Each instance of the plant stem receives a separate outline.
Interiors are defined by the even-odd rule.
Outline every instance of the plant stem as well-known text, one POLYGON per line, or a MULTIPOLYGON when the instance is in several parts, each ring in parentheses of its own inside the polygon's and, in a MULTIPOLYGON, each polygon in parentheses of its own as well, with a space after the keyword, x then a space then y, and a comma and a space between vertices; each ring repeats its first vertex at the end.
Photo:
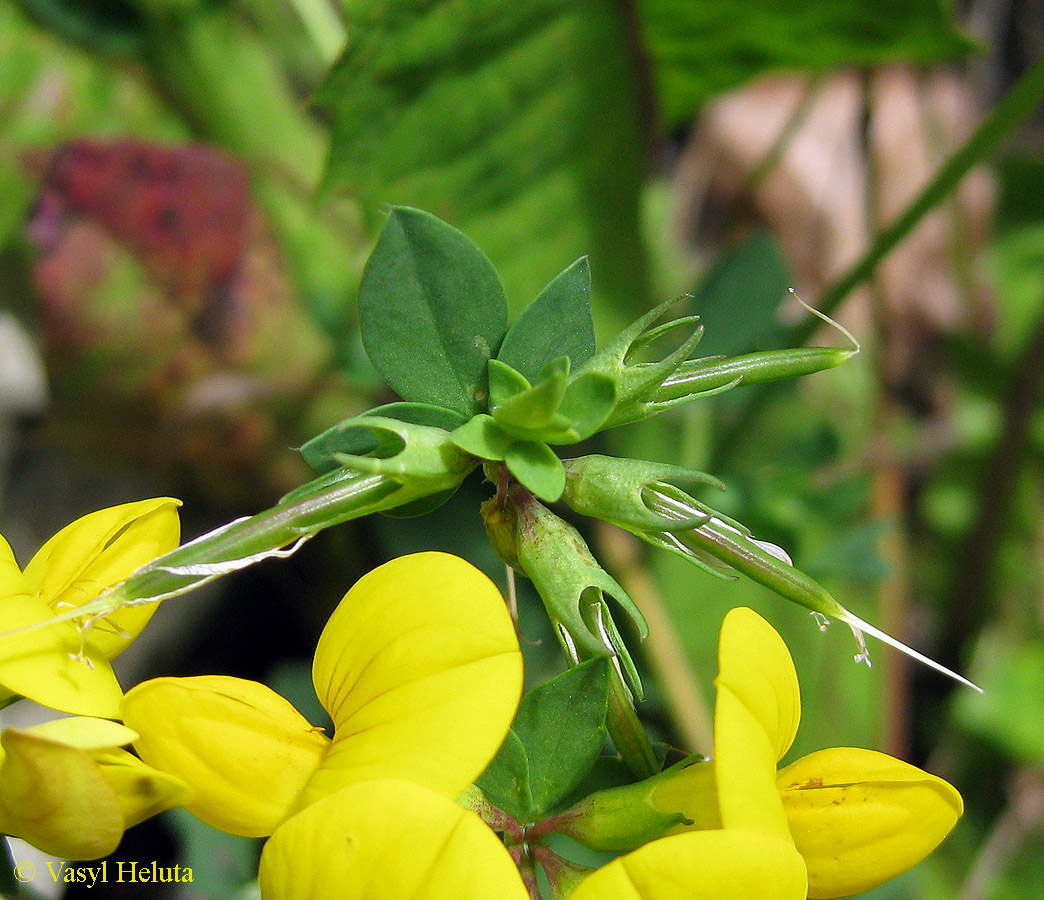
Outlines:
POLYGON ((643 779, 659 773, 660 768, 650 741, 637 715, 632 698, 615 665, 610 671, 610 688, 606 726, 615 747, 636 778, 643 779))
MULTIPOLYGON (((831 315, 852 290, 868 278, 882 260, 911 232, 924 216, 953 191, 966 174, 975 166, 981 163, 1029 116, 1036 111, 1044 97, 1044 55, 1042 55, 1004 97, 963 146, 948 159, 922 191, 891 224, 881 230, 862 259, 828 289, 816 306, 823 313, 831 315)), ((806 343, 820 323, 810 319, 792 328, 787 344, 793 346, 806 343)))

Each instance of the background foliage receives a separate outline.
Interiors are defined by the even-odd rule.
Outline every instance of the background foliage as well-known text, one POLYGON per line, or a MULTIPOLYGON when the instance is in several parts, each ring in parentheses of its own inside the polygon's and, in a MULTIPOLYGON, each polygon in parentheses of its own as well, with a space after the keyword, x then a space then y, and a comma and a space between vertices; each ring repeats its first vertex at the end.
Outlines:
MULTIPOLYGON (((739 353, 805 339, 785 288, 829 305, 863 342, 864 352, 841 368, 773 393, 745 389, 612 434, 598 449, 708 469, 729 486, 717 505, 787 551, 851 610, 979 681, 987 695, 965 693, 875 647, 875 669, 853 666, 847 635, 818 633, 807 618, 746 581, 715 581, 668 555, 645 554, 610 528, 589 536, 652 623, 642 654, 650 695, 641 712, 665 739, 691 750, 708 749, 708 702, 718 624, 729 606, 751 604, 783 631, 799 665, 805 708, 794 754, 845 743, 885 749, 946 777, 963 791, 969 811, 943 849, 907 876, 872 893, 877 898, 992 900, 1032 896, 1044 877, 1044 570, 1041 565, 1044 487, 1044 177, 1039 74, 1007 93, 1038 55, 1030 13, 1017 4, 974 5, 957 18, 937 0, 827 2, 628 0, 385 0, 26 1, 0 3, 0 453, 0 528, 22 554, 81 511, 161 490, 187 498, 188 534, 265 505, 305 476, 293 448, 336 421, 386 400, 361 348, 354 302, 363 263, 391 203, 423 207, 466 231, 498 267, 512 320, 545 283, 580 256, 589 254, 598 338, 683 289, 708 328, 698 353, 739 353), (46 366, 47 401, 36 379, 18 322, 46 366), (944 161, 964 146, 961 168, 922 193, 944 161), (964 144, 983 118, 993 129, 964 144)), ((395 553, 436 547, 461 553, 502 580, 474 511, 486 488, 471 482, 435 516, 409 520, 380 518, 326 534, 289 564, 266 564, 217 592, 167 605, 125 676, 212 671, 263 677, 306 709, 304 664, 324 616, 357 575, 395 553)), ((195 896, 230 897, 248 881, 256 848, 174 815, 129 834, 119 858, 175 858, 196 868, 195 896)), ((531 679, 541 681, 562 666, 524 587, 521 613, 531 679)))

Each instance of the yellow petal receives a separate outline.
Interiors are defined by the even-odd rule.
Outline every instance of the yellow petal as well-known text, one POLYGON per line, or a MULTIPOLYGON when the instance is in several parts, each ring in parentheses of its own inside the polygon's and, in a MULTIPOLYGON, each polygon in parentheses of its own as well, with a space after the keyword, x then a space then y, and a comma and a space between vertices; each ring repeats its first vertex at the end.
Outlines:
MULTIPOLYGON (((25 574, 38 596, 55 612, 82 605, 106 589, 125 580, 134 570, 176 547, 181 536, 177 509, 181 502, 171 498, 155 498, 106 508, 80 518, 58 532, 40 549, 26 567, 25 574)), ((89 644, 102 658, 111 659, 118 655, 143 628, 155 610, 156 603, 135 607, 125 607, 94 627, 88 637, 89 644)))
POLYGON ((185 807, 205 822, 230 833, 254 837, 268 835, 288 815, 306 783, 325 756, 330 740, 315 731, 288 701, 258 682, 224 676, 204 676, 188 678, 158 678, 143 683, 126 694, 122 709, 124 722, 141 736, 134 744, 143 761, 186 782, 195 798, 185 807))
POLYGON ((776 763, 792 742, 799 718, 799 698, 797 681, 791 658, 783 641, 766 621, 748 608, 730 610, 723 623, 719 644, 719 674, 716 680, 717 694, 715 713, 715 772, 721 821, 724 828, 749 828, 767 831, 785 839, 789 839, 789 828, 775 784, 776 763))
POLYGON ((261 857, 259 883, 263 900, 514 900, 527 900, 528 896, 514 863, 501 841, 478 817, 439 794, 413 783, 386 780, 353 784, 313 804, 284 823, 267 843, 261 857))
POLYGON ((319 699, 332 717, 335 733, 330 755, 308 789, 307 803, 353 782, 383 778, 405 779, 428 786, 455 798, 485 769, 505 737, 517 707, 522 689, 522 660, 511 618, 495 585, 475 567, 455 556, 431 552, 401 557, 368 573, 348 592, 324 629, 314 660, 313 679, 319 699))
POLYGON ((119 723, 105 719, 75 716, 51 720, 25 730, 34 734, 56 742, 86 750, 97 750, 120 747, 131 744, 138 736, 134 731, 119 723))
POLYGON ((730 610, 723 621, 719 643, 719 675, 716 683, 727 687, 748 709, 764 730, 770 741, 777 762, 785 755, 796 735, 800 718, 800 692, 796 673, 790 653, 782 639, 772 626, 750 608, 741 607, 730 610))
POLYGON ((836 748, 814 752, 782 770, 777 780, 796 846, 805 859, 809 875, 809 897, 816 898, 842 897, 877 886, 920 862, 945 838, 964 810, 960 794, 945 781, 897 759, 875 751, 846 748, 836 748))
POLYGON ((92 757, 100 767, 102 775, 115 791, 126 828, 130 827, 165 810, 178 806, 186 806, 191 802, 192 794, 187 785, 176 777, 153 768, 125 750, 114 749, 92 753, 92 757))
POLYGON ((691 764, 670 777, 659 780, 653 789, 649 799, 658 811, 684 815, 693 824, 677 826, 677 831, 720 829, 722 825, 720 817, 714 763, 708 761, 691 764))
MULTIPOLYGON (((27 697, 53 709, 89 716, 117 718, 122 691, 108 661, 83 646, 75 626, 68 622, 0 635, 0 683, 11 692, 27 697), (85 651, 87 662, 77 656, 85 651)), ((0 598, 0 622, 7 633, 43 622, 52 615, 50 609, 36 597, 20 594, 0 598)))
POLYGON ((731 829, 691 832, 656 840, 612 862, 588 876, 570 896, 570 900, 724 900, 804 900, 806 893, 805 871, 801 858, 789 841, 761 832, 731 829))
POLYGON ((32 588, 19 567, 9 544, 0 534, 0 598, 15 594, 27 594, 32 592, 32 588))
POLYGON ((123 835, 124 821, 115 792, 87 752, 23 731, 8 728, 0 739, 6 754, 0 767, 0 831, 24 839, 46 853, 65 859, 94 859, 107 855, 115 849, 123 835))

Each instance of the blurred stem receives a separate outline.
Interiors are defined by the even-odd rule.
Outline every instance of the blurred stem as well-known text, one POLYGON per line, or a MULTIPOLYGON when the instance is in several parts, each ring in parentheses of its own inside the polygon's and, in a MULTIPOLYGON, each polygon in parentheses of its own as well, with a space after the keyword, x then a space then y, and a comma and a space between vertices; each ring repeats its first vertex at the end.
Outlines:
MULTIPOLYGON (((921 192, 892 223, 880 231, 865 256, 826 291, 816 306, 823 313, 831 316, 851 291, 870 276, 884 257, 908 236, 923 217, 948 196, 971 169, 982 162, 1020 125, 1035 112, 1044 98, 1044 55, 1042 55, 1002 99, 964 145, 945 162, 921 192)), ((820 323, 813 320, 807 320, 792 328, 787 344, 793 346, 806 343, 820 323)))
POLYGON ((773 142, 768 152, 751 172, 747 180, 747 192, 756 191, 781 161, 792 140, 807 119, 820 95, 824 79, 822 74, 814 74, 809 79, 804 93, 773 142))
POLYGON ((630 535, 606 523, 597 523, 596 534, 598 545, 621 584, 641 610, 649 625, 649 635, 643 647, 664 690, 673 721, 685 748, 689 751, 712 755, 712 717, 706 702, 694 680, 693 674, 680 644, 676 630, 663 606, 663 602, 638 553, 638 541, 630 535))
POLYGON ((994 823, 969 872, 957 900, 983 900, 991 894, 990 887, 998 883, 998 875, 1019 851, 1033 831, 1041 829, 1041 823, 1044 819, 1044 772, 1027 770, 1016 774, 1008 792, 1008 801, 1003 811, 994 823))
MULTIPOLYGON (((878 444, 881 457, 875 463, 872 503, 872 513, 875 519, 883 520, 888 527, 877 546, 887 573, 877 590, 882 629, 905 643, 908 637, 909 553, 903 526, 903 509, 906 476, 904 468, 895 455, 890 438, 896 411, 891 400, 885 396, 877 406, 875 430, 880 438, 878 444)), ((910 749, 910 687, 911 667, 909 659, 901 653, 887 652, 882 659, 884 697, 881 704, 881 744, 886 753, 908 760, 910 749)))
POLYGON ((1044 302, 1036 323, 1014 365, 1009 383, 1001 405, 1002 427, 992 451, 983 468, 984 478, 979 494, 976 513, 954 568, 954 577, 944 601, 944 608, 948 610, 947 626, 941 640, 944 663, 957 664, 965 642, 977 633, 992 613, 993 577, 998 550, 1005 533, 1017 482, 1027 455, 1031 426, 1044 395, 1044 302))
MULTIPOLYGON (((905 643, 907 639, 909 584, 908 549, 904 526, 904 504, 907 476, 895 439, 897 425, 904 412, 897 398, 897 382, 901 377, 902 346, 897 346, 896 335, 903 335, 894 319, 895 309, 878 279, 872 274, 868 280, 875 339, 871 343, 871 358, 878 387, 871 426, 871 442, 874 449, 871 512, 875 519, 885 522, 886 530, 877 545, 886 573, 877 589, 877 604, 883 630, 905 643)), ((880 705, 880 744, 886 752, 903 759, 908 758, 910 737, 910 700, 909 681, 911 669, 905 656, 898 653, 885 653, 882 663, 882 701, 880 705)), ((865 150, 866 164, 866 232, 876 240, 881 228, 880 175, 874 137, 875 109, 875 87, 872 74, 866 73, 862 86, 863 100, 869 125, 865 150)))
MULTIPOLYGON (((981 163, 1030 116, 1035 113, 1044 98, 1044 54, 1023 75, 1001 100, 963 146, 944 163, 917 197, 886 227, 881 230, 863 257, 831 286, 814 305, 823 313, 832 316, 848 294, 871 276, 880 262, 911 233, 924 216, 949 195, 972 168, 981 163)), ((748 412, 733 428, 724 429, 717 442, 717 448, 733 448, 756 427, 757 421, 774 389, 770 384, 750 390, 748 412)), ((791 347, 804 345, 820 325, 817 319, 806 319, 789 330, 781 345, 791 347)))

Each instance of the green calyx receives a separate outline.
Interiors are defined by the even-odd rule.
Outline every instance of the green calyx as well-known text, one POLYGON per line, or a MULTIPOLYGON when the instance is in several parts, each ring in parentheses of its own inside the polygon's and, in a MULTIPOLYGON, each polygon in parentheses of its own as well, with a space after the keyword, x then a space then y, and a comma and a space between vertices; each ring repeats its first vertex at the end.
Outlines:
POLYGON ((703 756, 694 756, 686 759, 658 774, 631 784, 601 790, 589 795, 558 815, 537 827, 567 835, 593 851, 615 853, 629 852, 651 841, 667 836, 680 826, 691 825, 692 821, 679 811, 665 807, 657 796, 658 791, 689 766, 703 762, 703 756))
POLYGON ((534 584, 544 603, 548 615, 567 656, 574 665, 584 660, 602 656, 613 657, 618 663, 629 688, 640 699, 643 695, 641 683, 631 656, 613 620, 607 598, 611 597, 625 611, 643 639, 649 633, 644 617, 623 588, 598 564, 579 532, 522 489, 516 487, 510 491, 509 500, 515 509, 516 521, 515 556, 523 571, 534 584))
POLYGON ((700 396, 711 396, 741 385, 760 384, 807 375, 835 367, 858 351, 854 348, 812 347, 768 351, 731 357, 713 357, 683 361, 657 385, 644 394, 619 403, 605 427, 614 427, 645 419, 686 403, 700 396))
POLYGON ((723 490, 723 485, 711 475, 682 467, 639 460, 598 455, 591 455, 563 461, 566 479, 562 498, 573 510, 583 515, 603 520, 630 531, 679 531, 702 524, 711 518, 712 512, 697 511, 687 518, 654 509, 645 496, 645 489, 659 483, 708 484, 723 490))
POLYGON ((468 473, 476 467, 476 461, 453 442, 448 431, 437 424, 423 424, 374 413, 385 412, 452 426, 461 420, 453 411, 433 406, 402 403, 378 408, 367 414, 345 420, 307 443, 301 452, 312 467, 326 475, 345 469, 352 472, 382 476, 398 487, 390 492, 380 511, 399 516, 419 515, 435 509, 452 495, 468 473))

